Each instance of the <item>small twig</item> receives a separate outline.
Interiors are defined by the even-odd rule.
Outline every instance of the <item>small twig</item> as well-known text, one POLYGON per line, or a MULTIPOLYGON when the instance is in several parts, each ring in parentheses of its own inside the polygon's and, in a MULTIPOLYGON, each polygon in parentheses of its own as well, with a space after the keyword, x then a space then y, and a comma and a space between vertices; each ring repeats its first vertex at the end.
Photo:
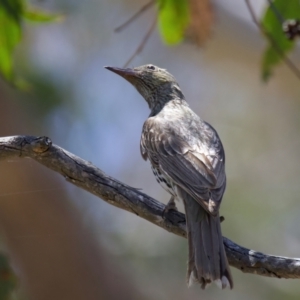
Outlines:
POLYGON ((296 19, 285 19, 284 17, 277 8, 274 4, 272 0, 268 0, 269 5, 275 15, 276 15, 278 22, 279 20, 282 27, 282 29, 287 38, 292 41, 296 38, 300 36, 300 21, 296 19))
POLYGON ((156 1, 152 0, 150 1, 140 8, 140 10, 138 11, 131 17, 125 22, 116 28, 115 29, 114 31, 116 32, 120 32, 121 31, 131 23, 137 18, 144 12, 148 10, 155 2, 156 1))
POLYGON ((151 25, 145 35, 141 42, 135 51, 127 61, 124 66, 124 68, 128 66, 131 62, 144 48, 153 31, 154 31, 155 26, 157 22, 157 17, 155 17, 151 25))
POLYGON ((273 12, 277 17, 277 18, 280 22, 282 25, 285 21, 285 19, 277 8, 274 4, 272 0, 268 0, 269 5, 273 12))
POLYGON ((253 21, 264 35, 265 35, 279 56, 281 56, 281 57, 284 62, 290 69, 295 75, 299 80, 300 78, 300 71, 293 63, 288 57, 286 57, 271 34, 269 33, 257 19, 255 15, 254 11, 251 5, 250 0, 245 0, 247 6, 253 21))

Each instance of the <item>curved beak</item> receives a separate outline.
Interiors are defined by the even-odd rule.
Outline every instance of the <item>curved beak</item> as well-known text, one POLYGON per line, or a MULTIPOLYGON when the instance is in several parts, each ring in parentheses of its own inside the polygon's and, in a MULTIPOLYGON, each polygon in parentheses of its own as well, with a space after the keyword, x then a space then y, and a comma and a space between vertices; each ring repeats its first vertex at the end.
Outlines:
POLYGON ((121 68, 106 66, 103 68, 105 68, 117 74, 126 79, 127 79, 138 76, 137 75, 137 74, 133 69, 129 68, 121 68))

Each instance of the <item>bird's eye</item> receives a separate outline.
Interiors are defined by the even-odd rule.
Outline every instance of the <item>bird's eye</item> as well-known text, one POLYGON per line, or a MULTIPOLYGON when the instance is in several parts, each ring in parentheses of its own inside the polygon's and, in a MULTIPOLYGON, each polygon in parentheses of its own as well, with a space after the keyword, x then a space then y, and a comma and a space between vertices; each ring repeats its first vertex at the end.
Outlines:
POLYGON ((149 65, 148 64, 147 69, 151 70, 155 70, 156 69, 155 66, 151 65, 149 65))

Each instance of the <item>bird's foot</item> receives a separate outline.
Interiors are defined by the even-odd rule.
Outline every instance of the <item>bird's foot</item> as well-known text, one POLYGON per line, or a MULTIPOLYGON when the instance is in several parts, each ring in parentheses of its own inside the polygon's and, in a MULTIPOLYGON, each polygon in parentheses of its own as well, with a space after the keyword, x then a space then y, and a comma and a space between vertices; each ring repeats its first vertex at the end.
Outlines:
POLYGON ((166 214, 168 214, 170 210, 173 210, 178 211, 177 206, 176 208, 175 198, 173 195, 165 207, 162 214, 162 217, 165 218, 166 214))

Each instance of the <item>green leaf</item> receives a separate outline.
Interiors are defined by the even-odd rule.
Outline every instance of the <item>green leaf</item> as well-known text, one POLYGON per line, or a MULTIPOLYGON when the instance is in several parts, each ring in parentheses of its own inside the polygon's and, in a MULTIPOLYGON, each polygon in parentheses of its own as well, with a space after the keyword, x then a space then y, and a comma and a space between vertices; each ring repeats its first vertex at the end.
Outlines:
POLYGON ((158 16, 158 20, 159 30, 162 38, 165 43, 169 45, 173 45, 179 43, 183 39, 185 30, 189 22, 189 9, 188 0, 157 0, 158 9, 159 11, 158 16))
POLYGON ((58 22, 63 20, 64 18, 64 16, 60 14, 52 14, 46 13, 42 11, 36 9, 32 10, 34 9, 30 10, 26 10, 23 14, 23 17, 28 20, 30 21, 37 22, 58 22))
POLYGON ((21 37, 20 17, 23 10, 23 6, 21 0, 1 0, 0 5, 0 71, 6 80, 11 81, 13 80, 13 70, 12 53, 16 44, 20 41, 21 37))
MULTIPOLYGON (((265 29, 272 37, 280 51, 285 55, 295 47, 295 41, 291 41, 287 38, 283 32, 282 27, 281 21, 271 7, 268 8, 262 20, 262 24, 265 29)), ((263 55, 262 66, 262 77, 264 81, 268 81, 272 74, 275 66, 279 64, 282 60, 282 55, 278 54, 278 53, 272 44, 270 43, 265 51, 263 55)), ((300 0, 274 0, 273 3, 276 8, 280 14, 285 19, 300 19, 300 0)))
POLYGON ((28 9, 25 5, 24 0, 0 0, 0 74, 3 78, 16 87, 25 90, 29 88, 25 81, 18 78, 15 78, 13 70, 13 53, 16 46, 20 41, 22 36, 22 32, 21 21, 25 18, 34 21, 43 22, 58 21, 62 19, 62 15, 48 14, 38 10, 28 9))

